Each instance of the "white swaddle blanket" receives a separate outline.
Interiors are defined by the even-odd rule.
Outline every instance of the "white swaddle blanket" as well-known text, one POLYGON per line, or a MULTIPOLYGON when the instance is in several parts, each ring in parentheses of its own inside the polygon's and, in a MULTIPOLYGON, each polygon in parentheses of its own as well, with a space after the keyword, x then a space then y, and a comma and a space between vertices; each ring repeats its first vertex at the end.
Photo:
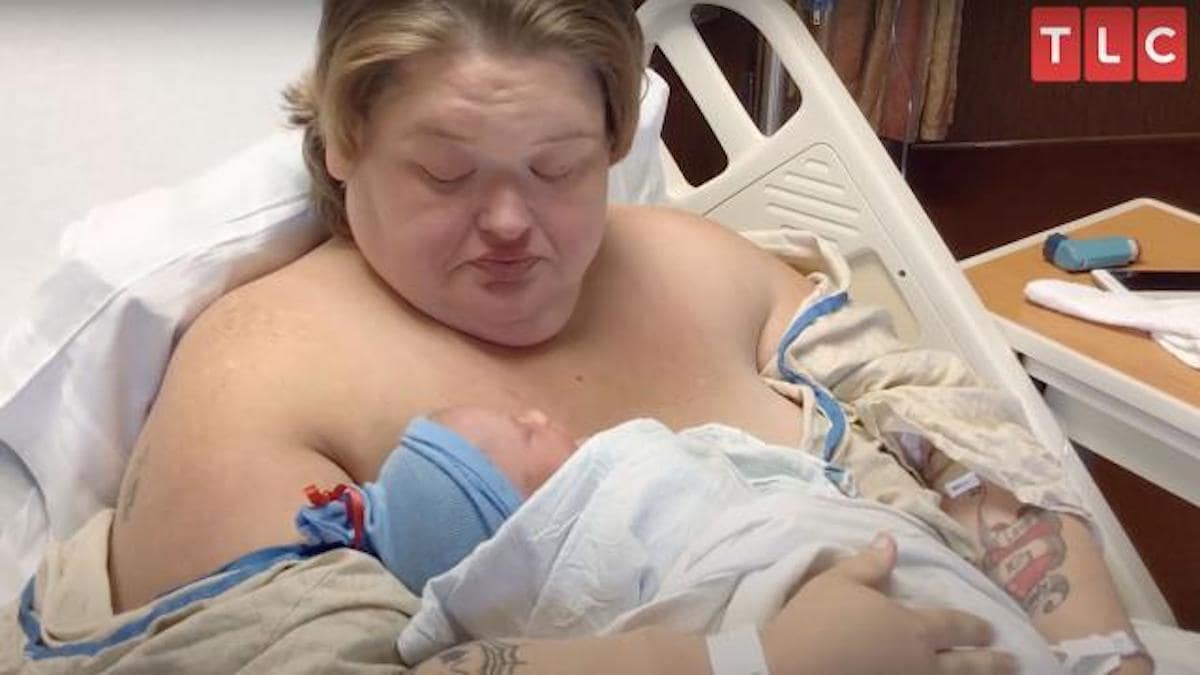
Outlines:
POLYGON ((483 637, 562 637, 607 634, 655 624, 689 632, 711 632, 750 623, 762 624, 778 612, 796 583, 828 568, 835 559, 863 549, 880 529, 893 533, 900 557, 890 583, 891 596, 911 606, 949 606, 972 612, 993 622, 999 648, 1014 652, 1026 673, 1059 673, 1059 665, 1018 606, 978 570, 951 552, 915 519, 875 502, 844 496, 823 474, 825 463, 804 453, 769 445, 730 427, 710 425, 675 433, 656 421, 634 420, 594 436, 486 542, 451 571, 429 581, 424 590, 421 610, 401 633, 397 645, 404 661, 415 664, 450 646, 483 637))

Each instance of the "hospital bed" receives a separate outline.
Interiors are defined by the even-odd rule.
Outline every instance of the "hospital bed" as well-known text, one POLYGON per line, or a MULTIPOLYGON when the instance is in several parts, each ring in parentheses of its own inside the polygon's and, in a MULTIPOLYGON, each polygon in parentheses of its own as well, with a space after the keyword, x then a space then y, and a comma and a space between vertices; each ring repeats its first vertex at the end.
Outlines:
MULTIPOLYGON (((317 243, 323 235, 305 210, 305 180, 294 133, 261 142, 193 181, 98 208, 67 230, 56 269, 44 281, 35 300, 0 343, 0 504, 0 599, 8 600, 29 574, 48 536, 66 537, 100 507, 114 502, 123 463, 153 398, 175 338, 200 309, 228 289, 282 265, 317 243)), ((987 379, 1017 396, 1037 437, 1050 448, 1061 448, 1074 482, 1097 519, 1111 568, 1128 607, 1147 629, 1175 624, 1171 612, 1131 543, 927 217, 797 15, 781 0, 714 0, 710 3, 739 13, 762 33, 803 95, 799 111, 771 136, 762 135, 725 79, 692 21, 693 0, 650 0, 638 11, 651 49, 657 46, 679 74, 729 158, 727 169, 701 186, 689 185, 667 148, 654 138, 643 139, 631 163, 649 156, 646 166, 627 167, 628 186, 652 186, 663 175, 666 202, 706 215, 733 229, 802 228, 836 241, 852 265, 854 299, 889 306, 900 334, 916 344, 956 351, 987 379)), ((1200 649, 1200 642, 1172 631, 1167 639, 1149 642, 1159 657, 1200 649)), ((15 316, 13 308, 0 306, 0 316, 15 316)), ((5 247, 21 243, 6 235, 5 247)))

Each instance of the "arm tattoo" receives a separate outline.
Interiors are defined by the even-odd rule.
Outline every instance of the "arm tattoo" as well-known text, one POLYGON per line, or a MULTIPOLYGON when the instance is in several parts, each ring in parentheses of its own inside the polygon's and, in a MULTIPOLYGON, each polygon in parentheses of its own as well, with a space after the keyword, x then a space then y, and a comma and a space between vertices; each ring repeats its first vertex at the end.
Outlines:
POLYGON ((1062 522, 1058 515, 1033 506, 1024 505, 1019 508, 1014 522, 987 522, 984 513, 985 499, 981 499, 977 510, 981 543, 984 549, 982 570, 1020 604, 1031 617, 1037 612, 1048 614, 1065 602, 1070 592, 1070 585, 1064 574, 1057 572, 1066 558, 1066 546, 1061 534, 1062 522))
POLYGON ((518 645, 499 641, 483 641, 479 643, 483 653, 484 661, 481 672, 487 675, 508 675, 515 672, 517 666, 525 664, 517 657, 518 645))
POLYGON ((459 666, 465 666, 464 662, 468 654, 468 650, 460 647, 456 647, 445 651, 438 655, 437 659, 439 663, 451 672, 457 675, 469 675, 467 671, 459 669, 459 666))
MULTIPOLYGON (((526 664, 518 656, 519 644, 497 640, 481 640, 471 644, 451 648, 439 654, 434 660, 443 669, 438 672, 448 672, 457 675, 513 675, 518 672, 517 667, 526 664)), ((418 668, 417 672, 428 672, 422 668, 418 668)))

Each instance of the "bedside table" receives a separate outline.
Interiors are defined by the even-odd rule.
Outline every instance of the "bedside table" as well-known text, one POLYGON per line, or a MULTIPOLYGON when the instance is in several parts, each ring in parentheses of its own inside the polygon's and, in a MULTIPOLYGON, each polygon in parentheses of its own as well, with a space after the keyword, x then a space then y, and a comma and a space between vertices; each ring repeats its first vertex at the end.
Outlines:
POLYGON ((1042 259, 1041 244, 1051 232, 1070 233, 1077 238, 1122 235, 1138 239, 1142 255, 1132 268, 1200 268, 1200 216, 1151 199, 1136 199, 960 262, 964 272, 987 308, 993 315, 1030 376, 1045 385, 1043 396, 1069 438, 1195 505, 1200 507, 1200 372, 1179 361, 1142 332, 1093 323, 1034 305, 1024 298, 1025 283, 1036 278, 1053 278, 1094 285, 1088 273, 1066 273, 1042 259))

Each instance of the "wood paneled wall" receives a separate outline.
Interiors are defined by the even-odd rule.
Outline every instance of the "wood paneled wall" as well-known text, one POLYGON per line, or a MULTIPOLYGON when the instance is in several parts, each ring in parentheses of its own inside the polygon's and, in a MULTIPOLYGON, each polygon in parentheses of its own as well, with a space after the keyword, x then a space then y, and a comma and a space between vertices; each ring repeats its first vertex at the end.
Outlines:
POLYGON ((1200 133, 1200 25, 1200 3, 1174 0, 1002 0, 965 0, 959 60, 958 94, 954 121, 948 140, 973 141, 1200 133), (1030 74, 1030 19, 1032 7, 1041 5, 1098 7, 1108 5, 1130 7, 1171 5, 1188 7, 1190 69, 1187 83, 1033 83, 1030 74))
POLYGON ((961 259, 1136 197, 1154 197, 1200 214, 1200 134, 1189 138, 1104 139, 981 146, 954 144, 918 144, 909 149, 907 181, 952 251, 961 259))

